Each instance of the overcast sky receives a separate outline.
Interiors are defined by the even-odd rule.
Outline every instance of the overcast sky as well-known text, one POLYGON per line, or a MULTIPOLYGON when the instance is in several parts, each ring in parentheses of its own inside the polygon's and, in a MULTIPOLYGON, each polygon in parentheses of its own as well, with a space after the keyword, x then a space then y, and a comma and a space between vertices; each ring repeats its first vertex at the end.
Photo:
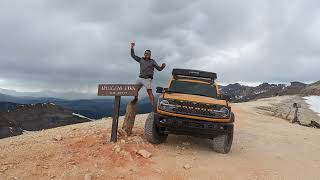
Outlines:
POLYGON ((129 55, 129 44, 133 39, 136 43, 136 55, 142 55, 145 49, 151 49, 153 58, 160 64, 165 62, 168 66, 164 71, 156 73, 155 81, 156 85, 164 85, 171 72, 172 68, 191 68, 218 72, 218 80, 223 83, 236 82, 288 82, 296 80, 307 82, 320 80, 320 1, 272 0, 236 0, 232 1, 220 0, 189 0, 141 0, 137 1, 129 0, 114 1, 108 0, 30 0, 26 1, 16 0, 0 0, 0 87, 22 91, 54 90, 63 91, 94 91, 98 83, 127 83, 134 82, 139 70, 139 65, 129 55))

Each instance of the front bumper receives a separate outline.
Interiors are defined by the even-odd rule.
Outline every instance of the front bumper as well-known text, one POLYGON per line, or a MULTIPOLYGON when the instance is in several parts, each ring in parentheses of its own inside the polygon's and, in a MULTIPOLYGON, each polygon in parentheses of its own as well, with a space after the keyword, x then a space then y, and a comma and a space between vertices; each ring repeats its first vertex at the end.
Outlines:
POLYGON ((234 126, 233 123, 227 123, 211 122, 191 119, 178 117, 172 117, 159 114, 156 115, 160 117, 158 118, 154 118, 157 119, 156 124, 159 128, 162 133, 167 134, 171 134, 188 135, 197 137, 208 138, 212 138, 219 135, 226 134, 232 130, 234 126))

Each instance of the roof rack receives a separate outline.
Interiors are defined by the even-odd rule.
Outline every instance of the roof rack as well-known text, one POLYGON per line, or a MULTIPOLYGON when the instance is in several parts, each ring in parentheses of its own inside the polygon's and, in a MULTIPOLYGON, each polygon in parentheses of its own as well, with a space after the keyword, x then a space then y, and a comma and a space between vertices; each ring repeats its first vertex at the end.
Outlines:
POLYGON ((216 73, 203 71, 198 70, 186 69, 173 69, 172 74, 174 79, 195 79, 209 82, 213 83, 216 78, 217 80, 217 75, 216 73))

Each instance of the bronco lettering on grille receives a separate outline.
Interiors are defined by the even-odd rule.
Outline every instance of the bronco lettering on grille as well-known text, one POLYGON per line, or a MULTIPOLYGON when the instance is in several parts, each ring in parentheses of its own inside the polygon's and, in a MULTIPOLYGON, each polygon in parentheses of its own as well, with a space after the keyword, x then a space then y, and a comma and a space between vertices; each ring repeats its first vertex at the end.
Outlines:
POLYGON ((223 106, 224 105, 209 104, 194 102, 187 101, 173 100, 169 100, 170 102, 170 104, 176 105, 175 112, 181 114, 191 115, 204 117, 215 118, 223 118, 221 115, 213 112, 215 110, 220 110, 223 106))

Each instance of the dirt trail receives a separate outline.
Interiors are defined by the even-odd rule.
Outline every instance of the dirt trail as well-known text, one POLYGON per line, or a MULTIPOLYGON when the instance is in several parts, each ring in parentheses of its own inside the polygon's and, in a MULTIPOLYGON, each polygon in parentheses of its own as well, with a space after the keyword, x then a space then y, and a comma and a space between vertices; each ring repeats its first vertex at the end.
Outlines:
POLYGON ((224 155, 213 152, 209 147, 210 141, 191 137, 170 135, 166 143, 155 146, 147 143, 143 136, 143 130, 144 120, 147 115, 138 115, 132 137, 124 138, 116 144, 109 143, 111 123, 110 119, 62 127, 0 140, 0 179, 114 179, 319 179, 320 159, 320 130, 306 127, 295 124, 291 124, 284 120, 266 115, 262 111, 255 108, 263 103, 263 101, 253 102, 234 104, 233 109, 236 115, 236 124, 234 142, 231 153, 224 155), (152 158, 146 159, 136 154, 139 149, 144 149, 152 153, 152 158), (187 164, 189 169, 184 169, 187 164))

